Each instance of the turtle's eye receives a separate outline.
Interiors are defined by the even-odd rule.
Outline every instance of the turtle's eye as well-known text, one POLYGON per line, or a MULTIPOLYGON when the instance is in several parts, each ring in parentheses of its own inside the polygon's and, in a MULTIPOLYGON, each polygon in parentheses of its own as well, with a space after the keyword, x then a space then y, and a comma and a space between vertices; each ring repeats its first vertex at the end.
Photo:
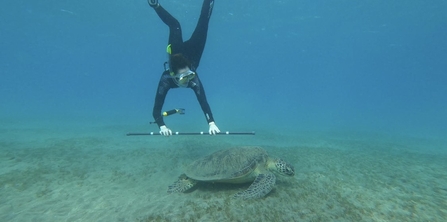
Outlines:
POLYGON ((293 167, 291 165, 287 164, 285 170, 286 171, 285 174, 292 176, 293 176, 295 172, 293 167))

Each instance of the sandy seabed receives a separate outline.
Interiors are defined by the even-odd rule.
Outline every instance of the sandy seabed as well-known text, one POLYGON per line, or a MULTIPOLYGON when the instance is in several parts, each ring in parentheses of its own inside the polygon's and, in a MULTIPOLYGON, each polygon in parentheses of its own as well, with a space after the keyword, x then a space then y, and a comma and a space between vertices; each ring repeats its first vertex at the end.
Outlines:
POLYGON ((315 132, 302 132, 297 136, 284 136, 265 131, 253 136, 175 136, 168 138, 157 136, 124 136, 130 127, 126 126, 88 127, 81 130, 62 131, 33 128, 4 128, 0 130, 0 221, 447 221, 447 148, 444 143, 421 139, 345 133, 315 132), (167 194, 167 188, 182 172, 182 167, 197 158, 217 150, 240 145, 261 145, 273 156, 281 157, 294 165, 296 170, 295 177, 278 176, 275 189, 264 198, 246 201, 232 198, 233 194, 247 188, 249 184, 238 185, 203 183, 191 192, 179 194, 167 194))

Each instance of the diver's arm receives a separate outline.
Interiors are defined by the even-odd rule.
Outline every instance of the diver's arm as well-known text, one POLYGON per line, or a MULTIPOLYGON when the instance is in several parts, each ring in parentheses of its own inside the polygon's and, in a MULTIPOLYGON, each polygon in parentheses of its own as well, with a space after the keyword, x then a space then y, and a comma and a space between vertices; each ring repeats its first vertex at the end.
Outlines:
MULTIPOLYGON (((200 83, 200 86, 197 85, 193 87, 193 89, 196 95, 200 105, 205 115, 207 121, 209 125, 209 134, 211 135, 215 135, 219 133, 220 133, 220 131, 216 124, 215 124, 212 112, 211 113, 211 109, 207 101, 206 96, 203 87, 200 83)), ((196 80, 199 82, 200 82, 200 80, 196 80)))
POLYGON ((214 122, 213 113, 212 115, 211 109, 207 101, 207 99, 205 93, 204 88, 198 76, 195 76, 197 77, 193 79, 194 84, 195 84, 192 88, 195 94, 200 105, 208 123, 214 122))
POLYGON ((168 136, 172 135, 172 131, 166 126, 164 122, 163 117, 161 114, 161 110, 163 106, 165 97, 166 97, 167 91, 163 94, 157 93, 153 110, 153 116, 155 120, 155 121, 159 127, 160 131, 159 133, 164 136, 168 136))
POLYGON ((157 89, 153 110, 153 117, 155 121, 159 127, 165 125, 163 117, 161 113, 162 113, 162 108, 164 104, 166 96, 170 88, 167 79, 164 74, 163 74, 159 82, 157 89))
POLYGON ((153 117, 159 128, 160 127, 164 125, 165 125, 163 118, 163 117, 161 114, 161 110, 163 106, 164 102, 164 97, 165 99, 166 95, 162 95, 157 93, 155 100, 155 101, 153 109, 153 117))

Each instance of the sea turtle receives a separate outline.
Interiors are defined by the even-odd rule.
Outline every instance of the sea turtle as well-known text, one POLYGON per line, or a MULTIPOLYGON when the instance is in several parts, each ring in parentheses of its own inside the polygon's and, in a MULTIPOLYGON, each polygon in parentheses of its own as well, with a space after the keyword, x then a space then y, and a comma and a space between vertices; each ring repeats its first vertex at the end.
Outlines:
POLYGON ((188 165, 183 173, 175 183, 169 186, 168 193, 175 193, 184 192, 196 185, 198 181, 207 182, 232 183, 240 183, 253 182, 247 190, 236 193, 234 197, 246 199, 251 199, 263 197, 270 192, 275 184, 276 180, 275 174, 268 170, 273 170, 283 175, 294 176, 294 167, 281 159, 269 157, 266 151, 259 147, 236 147, 234 148, 220 150, 197 160, 188 165))

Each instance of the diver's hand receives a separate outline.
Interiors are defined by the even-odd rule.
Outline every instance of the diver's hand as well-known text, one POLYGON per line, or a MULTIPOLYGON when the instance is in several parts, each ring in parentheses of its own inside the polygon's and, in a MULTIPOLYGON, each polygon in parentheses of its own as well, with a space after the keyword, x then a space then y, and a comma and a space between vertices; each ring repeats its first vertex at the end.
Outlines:
POLYGON ((167 129, 166 125, 162 125, 161 127, 160 125, 160 131, 159 133, 164 136, 168 136, 172 135, 172 131, 168 128, 167 129))
POLYGON ((209 125, 209 134, 212 135, 217 135, 215 134, 220 133, 220 130, 219 129, 214 122, 210 122, 209 125))

